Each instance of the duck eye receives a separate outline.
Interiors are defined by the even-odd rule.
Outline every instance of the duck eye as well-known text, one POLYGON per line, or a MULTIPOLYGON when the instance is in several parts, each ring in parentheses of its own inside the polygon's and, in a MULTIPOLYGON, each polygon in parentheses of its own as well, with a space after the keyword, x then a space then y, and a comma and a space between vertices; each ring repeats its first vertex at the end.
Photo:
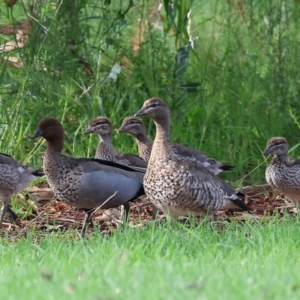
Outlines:
POLYGON ((156 105, 158 104, 154 103, 149 106, 154 108, 158 106, 156 105))
POLYGON ((48 127, 52 127, 53 125, 54 124, 50 122, 49 124, 48 122, 48 127))
POLYGON ((96 125, 106 125, 107 127, 108 123, 105 121, 99 121, 94 124, 96 125))

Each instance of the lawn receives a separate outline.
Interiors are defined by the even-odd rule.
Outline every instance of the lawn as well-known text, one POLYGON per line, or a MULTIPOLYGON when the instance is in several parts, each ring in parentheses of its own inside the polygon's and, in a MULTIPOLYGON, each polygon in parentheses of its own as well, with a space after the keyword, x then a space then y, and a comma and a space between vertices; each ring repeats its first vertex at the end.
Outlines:
POLYGON ((175 299, 299 299, 300 295, 299 255, 300 247, 299 220, 287 217, 279 221, 276 217, 271 221, 261 223, 248 221, 244 224, 228 223, 220 230, 216 223, 212 224, 204 220, 199 226, 188 226, 178 223, 156 226, 150 225, 142 229, 127 229, 123 232, 118 232, 109 237, 102 237, 97 233, 86 240, 74 239, 72 232, 61 234, 48 234, 42 238, 34 233, 16 243, 12 243, 5 239, 1 240, 1 250, 0 254, 1 268, 0 278, 1 286, 1 297, 7 299, 175 299))

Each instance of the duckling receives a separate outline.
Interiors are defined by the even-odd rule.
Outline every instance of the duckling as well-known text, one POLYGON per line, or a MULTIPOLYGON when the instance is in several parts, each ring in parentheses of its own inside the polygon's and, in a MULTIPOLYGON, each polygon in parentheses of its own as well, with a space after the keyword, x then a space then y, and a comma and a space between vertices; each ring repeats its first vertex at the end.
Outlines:
POLYGON ((111 142, 112 127, 112 123, 109 119, 105 117, 100 116, 90 120, 89 125, 84 132, 84 134, 88 134, 93 133, 98 134, 100 138, 95 154, 95 158, 100 159, 111 161, 128 166, 132 166, 146 168, 147 164, 143 159, 135 155, 126 153, 118 153, 114 148, 111 142))
POLYGON ((300 159, 297 159, 288 157, 288 151, 289 147, 287 141, 284 137, 273 137, 268 140, 266 149, 263 152, 264 155, 272 154, 273 156, 271 163, 267 166, 265 174, 266 180, 270 185, 281 193, 282 193, 294 203, 300 203, 300 159))
MULTIPOLYGON (((135 137, 138 146, 139 156, 148 162, 150 157, 153 142, 147 135, 145 126, 142 120, 136 117, 126 117, 123 121, 121 126, 117 131, 127 133, 135 137)), ((180 159, 193 161, 201 164, 212 172, 216 175, 224 171, 228 171, 234 168, 233 166, 225 165, 212 158, 208 158, 206 154, 195 149, 189 146, 181 144, 172 143, 171 146, 176 156, 180 159)))
POLYGON ((22 165, 16 161, 13 157, 3 153, 0 153, 0 198, 3 202, 4 206, 1 214, 0 221, 0 229, 2 226, 2 224, 5 213, 8 212, 14 221, 17 217, 16 213, 12 209, 9 204, 12 195, 22 190, 33 180, 40 176, 45 174, 41 171, 36 170, 28 166, 22 165))

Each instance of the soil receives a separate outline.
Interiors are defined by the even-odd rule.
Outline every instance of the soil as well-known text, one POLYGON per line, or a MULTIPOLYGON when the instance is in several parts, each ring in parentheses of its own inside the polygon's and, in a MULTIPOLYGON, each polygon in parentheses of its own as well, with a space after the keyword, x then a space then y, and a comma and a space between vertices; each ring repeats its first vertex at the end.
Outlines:
MULTIPOLYGON (((25 193, 16 195, 22 201, 24 216, 28 210, 29 205, 31 209, 31 213, 27 216, 20 218, 14 223, 6 216, 3 222, 1 236, 7 236, 11 240, 17 240, 22 237, 26 237, 32 231, 42 236, 54 231, 57 232, 64 232, 72 228, 75 236, 79 239, 79 233, 83 223, 85 213, 81 210, 78 210, 54 198, 52 191, 46 186, 26 188, 25 193)), ((281 195, 276 196, 269 185, 258 185, 245 187, 239 190, 244 195, 240 198, 252 209, 251 213, 238 210, 230 210, 218 211, 214 216, 214 220, 221 229, 225 222, 237 221, 242 223, 246 220, 268 220, 276 215, 280 218, 287 214, 294 215, 298 212, 295 205, 281 195)), ((149 222, 153 222, 153 206, 145 195, 130 203, 131 208, 129 219, 129 226, 136 228, 146 226, 149 222)), ((95 212, 93 216, 93 225, 98 227, 102 235, 111 235, 121 224, 120 218, 121 212, 120 207, 103 211, 100 209, 95 212)), ((86 234, 87 237, 94 234, 94 228, 91 223, 86 234)), ((155 222, 163 219, 166 217, 160 212, 155 222)))

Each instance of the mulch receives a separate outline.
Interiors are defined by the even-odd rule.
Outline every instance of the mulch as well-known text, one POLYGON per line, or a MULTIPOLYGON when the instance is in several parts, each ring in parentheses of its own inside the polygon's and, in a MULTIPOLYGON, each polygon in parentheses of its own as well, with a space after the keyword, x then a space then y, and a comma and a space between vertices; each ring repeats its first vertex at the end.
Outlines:
MULTIPOLYGON (((31 206, 32 212, 29 216, 18 219, 16 224, 11 222, 7 216, 4 220, 1 233, 2 237, 6 236, 12 241, 17 240, 22 237, 26 237, 30 232, 34 232, 41 236, 48 234, 50 232, 64 232, 70 229, 75 229, 67 232, 74 232, 74 237, 79 238, 79 234, 84 218, 84 212, 76 209, 54 198, 52 191, 47 186, 26 188, 25 193, 17 195, 20 200, 31 206)), ((242 200, 252 209, 252 213, 230 210, 218 211, 214 216, 214 221, 229 222, 242 222, 253 219, 255 220, 270 219, 275 215, 279 217, 288 214, 295 215, 297 212, 295 206, 281 195, 275 196, 270 186, 266 185, 257 185, 241 188, 239 191, 244 195, 242 200)), ((152 222, 153 206, 145 195, 131 202, 129 221, 129 227, 144 227, 147 223, 152 222)), ((102 235, 111 235, 118 227, 121 223, 120 218, 120 207, 108 210, 99 210, 94 213, 93 220, 94 226, 97 226, 102 235)), ((94 234, 93 226, 90 226, 87 232, 87 236, 94 234)), ((164 215, 160 212, 157 219, 164 219, 164 215)), ((29 208, 24 206, 24 213, 29 208)))

